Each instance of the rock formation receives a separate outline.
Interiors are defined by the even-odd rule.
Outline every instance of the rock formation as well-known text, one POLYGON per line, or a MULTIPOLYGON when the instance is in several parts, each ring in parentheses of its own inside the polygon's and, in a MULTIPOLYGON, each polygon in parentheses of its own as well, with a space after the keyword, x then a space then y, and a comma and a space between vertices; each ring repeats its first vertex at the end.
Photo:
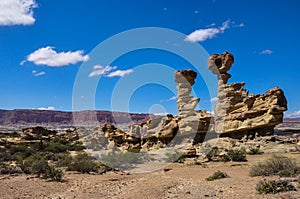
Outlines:
POLYGON ((192 90, 192 86, 195 82, 196 76, 197 78, 197 73, 192 70, 180 70, 174 73, 174 78, 177 85, 178 98, 177 103, 179 120, 178 124, 179 128, 179 131, 182 136, 189 135, 189 137, 192 133, 195 137, 194 142, 195 143, 199 142, 203 140, 208 130, 210 125, 211 115, 205 111, 201 111, 195 112, 195 108, 201 99, 190 96, 192 90))
POLYGON ((244 90, 245 82, 227 84, 228 80, 231 76, 228 72, 234 62, 234 58, 232 54, 228 52, 226 52, 220 55, 216 54, 212 55, 208 60, 208 69, 212 71, 212 73, 216 74, 218 78, 218 102, 215 107, 215 131, 221 135, 236 138, 240 138, 246 135, 253 135, 257 134, 260 135, 273 134, 274 126, 283 122, 283 112, 287 110, 287 102, 283 91, 277 87, 271 89, 264 94, 254 95, 248 95, 248 90, 244 90))
POLYGON ((22 136, 21 134, 22 139, 29 140, 38 140, 42 139, 47 140, 51 138, 56 136, 57 132, 53 130, 47 130, 46 128, 39 126, 35 126, 37 127, 31 127, 22 129, 22 136))
MULTIPOLYGON (((178 97, 177 104, 179 113, 177 117, 169 114, 164 117, 159 117, 153 118, 145 122, 138 124, 132 124, 128 131, 123 131, 110 124, 107 124, 101 127, 102 132, 109 141, 108 148, 117 147, 124 149, 139 149, 147 151, 167 146, 173 140, 172 144, 180 144, 184 140, 189 140, 192 145, 203 141, 207 132, 211 126, 210 124, 212 116, 205 111, 196 111, 194 110, 200 99, 190 96, 192 90, 192 86, 195 82, 195 78, 197 77, 197 73, 191 70, 182 70, 175 72, 174 77, 177 84, 178 97), (176 139, 174 139, 176 135, 176 139)), ((192 154, 193 148, 188 148, 188 154, 192 154)))
POLYGON ((177 105, 179 114, 178 115, 180 118, 178 125, 179 123, 179 129, 181 134, 193 133, 197 132, 198 126, 198 120, 200 120, 196 117, 195 108, 201 99, 190 96, 192 90, 192 86, 195 82, 196 76, 197 78, 197 73, 191 70, 181 70, 176 72, 175 71, 174 77, 175 81, 177 84, 177 88, 178 96, 177 105))

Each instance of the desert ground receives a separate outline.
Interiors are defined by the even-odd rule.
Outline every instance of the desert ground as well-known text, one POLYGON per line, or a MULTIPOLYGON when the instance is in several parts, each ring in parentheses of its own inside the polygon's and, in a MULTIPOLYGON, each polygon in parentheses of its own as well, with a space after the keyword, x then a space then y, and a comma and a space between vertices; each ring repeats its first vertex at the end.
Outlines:
MULTIPOLYGON (((261 195, 256 192, 255 187, 258 181, 264 179, 279 179, 279 177, 249 177, 249 171, 251 166, 258 162, 271 157, 271 152, 258 155, 247 155, 247 162, 209 162, 198 165, 191 165, 176 163, 170 164, 159 170, 148 173, 127 173, 116 171, 111 171, 101 175, 82 174, 71 172, 66 172, 63 182, 50 182, 36 177, 32 175, 25 175, 23 174, 14 176, 6 175, 2 175, 0 179, 0 188, 1 198, 5 199, 14 198, 56 198, 119 198, 143 198, 147 199, 156 198, 247 198, 300 198, 300 190, 287 192, 276 194, 267 194, 261 195), (222 179, 211 181, 205 179, 217 170, 227 173, 228 177, 222 179)), ((283 155, 293 158, 300 163, 300 153, 284 153, 283 155)), ((293 177, 288 179, 293 181, 293 177)))

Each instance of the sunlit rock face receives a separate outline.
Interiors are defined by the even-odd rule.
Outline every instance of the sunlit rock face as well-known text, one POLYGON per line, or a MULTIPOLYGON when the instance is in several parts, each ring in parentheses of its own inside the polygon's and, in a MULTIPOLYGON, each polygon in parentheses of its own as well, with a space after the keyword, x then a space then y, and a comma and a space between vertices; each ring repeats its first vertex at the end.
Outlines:
POLYGON ((226 84, 231 76, 228 72, 234 62, 234 58, 232 54, 228 52, 221 54, 215 54, 209 57, 208 62, 208 69, 212 71, 212 73, 217 75, 218 79, 218 102, 215 107, 215 131, 223 136, 238 138, 248 135, 266 135, 273 134, 274 126, 283 122, 283 112, 287 110, 287 101, 282 90, 277 87, 275 87, 269 90, 264 94, 260 94, 256 95, 252 94, 248 95, 249 94, 248 90, 244 89, 245 82, 226 84))
POLYGON ((194 97, 190 95, 192 90, 192 86, 194 85, 197 74, 194 70, 180 70, 174 73, 174 79, 177 84, 178 100, 177 99, 178 115, 179 119, 178 124, 180 136, 189 136, 194 138, 193 143, 202 142, 210 126, 211 115, 205 111, 195 111, 195 109, 200 100, 199 98, 194 97))

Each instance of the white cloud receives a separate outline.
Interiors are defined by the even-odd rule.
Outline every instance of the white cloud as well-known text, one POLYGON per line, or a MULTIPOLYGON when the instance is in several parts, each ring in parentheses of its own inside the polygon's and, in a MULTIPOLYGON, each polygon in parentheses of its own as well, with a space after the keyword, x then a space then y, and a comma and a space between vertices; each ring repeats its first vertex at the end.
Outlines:
MULTIPOLYGON (((188 35, 185 39, 185 41, 193 43, 196 42, 202 42, 208 39, 210 39, 216 36, 217 34, 224 33, 224 31, 230 27, 230 20, 226 20, 228 21, 223 22, 222 26, 218 28, 212 28, 200 29, 195 31, 188 35)), ((216 24, 212 24, 208 26, 213 26, 216 24)))
POLYGON ((163 112, 161 113, 153 113, 153 115, 158 116, 165 116, 169 113, 163 112))
MULTIPOLYGON (((77 63, 82 61, 85 62, 89 60, 89 56, 88 55, 84 55, 84 51, 80 50, 73 52, 70 51, 66 52, 59 52, 59 53, 54 50, 54 47, 48 46, 39 49, 27 56, 27 61, 32 62, 37 65, 44 65, 52 67, 59 67, 77 63)), ((19 64, 23 65, 25 61, 23 61, 19 64)))
POLYGON ((92 77, 101 75, 105 75, 109 73, 111 71, 116 69, 118 67, 114 66, 108 66, 104 67, 100 65, 96 65, 93 67, 94 71, 92 71, 89 75, 89 77, 92 77))
POLYGON ((55 110, 55 107, 53 106, 48 106, 50 107, 45 108, 47 107, 41 107, 37 109, 39 110, 55 110))
POLYGON ((273 50, 268 49, 261 51, 260 54, 264 54, 265 55, 274 53, 271 51, 273 50))
POLYGON ((216 26, 216 23, 212 23, 212 24, 205 26, 208 27, 212 27, 216 26))
POLYGON ((295 112, 290 113, 286 113, 284 114, 286 118, 300 118, 300 110, 295 112))
POLYGON ((131 69, 127 69, 129 70, 120 70, 114 71, 108 74, 107 77, 122 77, 126 75, 130 74, 134 71, 131 69))
POLYGON ((245 24, 244 23, 240 23, 237 27, 245 27, 245 24))
POLYGON ((218 101, 218 97, 213 97, 215 98, 211 98, 210 101, 211 102, 217 102, 218 101))
POLYGON ((34 24, 35 20, 33 16, 33 8, 37 7, 35 0, 1 0, 0 3, 0 26, 22 25, 30 25, 34 24))
POLYGON ((33 70, 32 73, 34 76, 41 76, 46 74, 44 71, 40 72, 38 72, 35 70, 33 70))
POLYGON ((160 102, 165 102, 177 100, 177 96, 172 96, 171 98, 163 100, 160 100, 160 102))
POLYGON ((92 77, 101 75, 105 75, 107 77, 122 77, 129 74, 133 72, 133 70, 132 69, 122 70, 116 70, 117 68, 117 66, 107 66, 105 67, 100 65, 96 65, 92 68, 94 69, 89 75, 89 77, 92 77), (115 70, 117 71, 114 71, 115 70))

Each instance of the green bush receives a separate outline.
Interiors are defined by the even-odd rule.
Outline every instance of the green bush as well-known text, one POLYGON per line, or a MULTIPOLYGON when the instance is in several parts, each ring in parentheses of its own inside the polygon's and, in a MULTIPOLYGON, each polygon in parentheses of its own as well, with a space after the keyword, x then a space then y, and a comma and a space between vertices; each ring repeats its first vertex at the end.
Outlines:
POLYGON ((218 147, 212 147, 211 149, 210 147, 210 151, 208 148, 209 152, 206 154, 206 158, 210 161, 215 157, 219 155, 220 152, 219 151, 218 147))
POLYGON ((51 166, 49 165, 46 170, 45 174, 45 178, 50 178, 51 180, 59 182, 62 181, 63 175, 63 171, 59 169, 57 169, 53 166, 51 166))
POLYGON ((13 138, 18 138, 22 136, 18 133, 14 131, 15 132, 13 132, 7 135, 10 137, 13 138))
POLYGON ((250 171, 250 176, 263 176, 278 175, 286 177, 291 176, 293 176, 300 173, 300 168, 295 161, 285 156, 273 155, 274 156, 270 158, 263 162, 257 164, 252 167, 250 171))
POLYGON ((263 154, 262 153, 262 152, 259 148, 255 147, 250 147, 252 148, 249 148, 248 154, 251 155, 263 154))
POLYGON ((219 147, 213 147, 210 145, 206 145, 201 148, 201 152, 204 156, 206 158, 210 161, 214 159, 213 158, 218 156, 220 152, 218 148, 219 147))
POLYGON ((295 188, 289 181, 285 180, 260 180, 256 186, 256 189, 259 194, 267 194, 272 193, 270 194, 275 194, 279 192, 283 192, 296 190, 295 189, 295 188))
POLYGON ((76 143, 72 143, 68 145, 67 146, 69 151, 82 151, 87 148, 84 146, 83 147, 83 143, 78 141, 74 142, 76 143))
POLYGON ((101 156, 101 161, 106 165, 111 168, 118 169, 133 167, 134 165, 139 163, 142 162, 143 153, 133 153, 125 151, 126 152, 118 151, 113 151, 101 156))
POLYGON ((24 158, 28 157, 36 152, 36 150, 32 147, 21 144, 17 145, 11 145, 8 150, 9 150, 9 153, 13 156, 15 154, 21 154, 23 158, 24 158))
POLYGON ((226 173, 220 171, 216 171, 214 174, 206 178, 207 181, 212 181, 218 179, 220 179, 228 177, 226 173))
POLYGON ((236 161, 238 162, 247 161, 246 157, 246 153, 245 149, 241 148, 239 149, 230 149, 227 153, 227 155, 231 161, 236 161))
POLYGON ((6 174, 17 174, 22 173, 22 170, 20 168, 10 165, 6 163, 0 162, 0 173, 1 175, 6 174))
POLYGON ((168 162, 181 162, 185 159, 186 155, 184 152, 177 152, 173 153, 166 153, 166 157, 167 156, 165 160, 168 162))
POLYGON ((48 164, 48 162, 45 158, 38 154, 37 155, 33 155, 29 157, 24 160, 21 160, 17 163, 21 166, 20 167, 25 174, 37 174, 37 176, 43 178, 47 179, 49 178, 54 181, 61 181, 63 176, 63 172, 61 170, 57 169, 53 166, 48 164))
POLYGON ((133 153, 139 153, 140 152, 140 148, 130 148, 126 151, 133 153))
POLYGON ((68 167, 72 164, 73 160, 73 158, 69 155, 71 154, 65 153, 60 153, 56 155, 57 161, 56 160, 56 165, 59 167, 68 167))
POLYGON ((68 165, 67 166, 67 170, 72 171, 77 171, 83 173, 97 172, 98 166, 98 165, 88 154, 84 153, 80 153, 76 156, 75 156, 71 163, 68 165))
POLYGON ((51 142, 56 143, 58 143, 64 145, 70 144, 70 142, 64 138, 60 136, 55 136, 57 137, 53 138, 51 142))
POLYGON ((6 152, 1 152, 0 155, 0 162, 2 162, 11 161, 13 157, 12 156, 10 153, 5 151, 6 152))
POLYGON ((25 174, 36 174, 39 176, 43 173, 47 172, 46 171, 46 167, 48 166, 48 163, 42 156, 38 155, 33 155, 23 160, 19 160, 18 164, 19 164, 20 167, 25 174))
POLYGON ((55 153, 57 153, 66 152, 67 150, 67 146, 64 145, 59 143, 53 143, 51 142, 47 144, 43 150, 44 151, 55 153))

